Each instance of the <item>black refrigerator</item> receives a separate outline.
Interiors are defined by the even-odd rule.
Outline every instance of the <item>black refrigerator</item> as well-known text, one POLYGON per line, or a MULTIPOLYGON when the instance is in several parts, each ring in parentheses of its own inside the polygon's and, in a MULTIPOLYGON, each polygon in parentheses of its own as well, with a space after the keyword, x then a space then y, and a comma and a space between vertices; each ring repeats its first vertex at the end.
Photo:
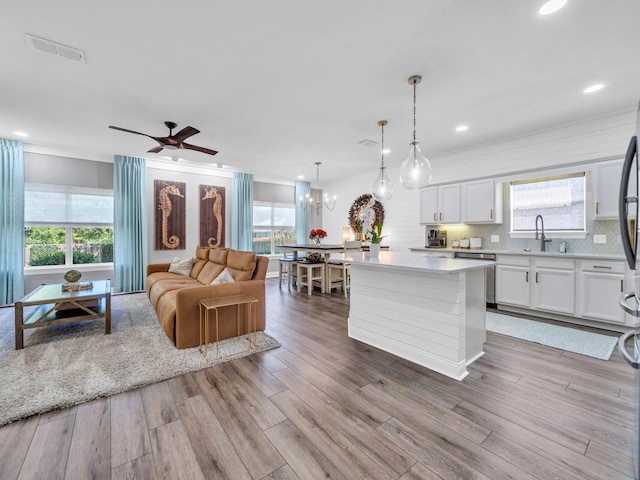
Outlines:
MULTIPOLYGON (((633 272, 633 291, 627 292, 622 295, 619 302, 621 308, 631 315, 640 318, 640 259, 637 248, 640 230, 638 200, 638 177, 639 173, 638 150, 638 137, 640 133, 640 102, 638 108, 638 118, 636 124, 636 133, 631 139, 628 146, 622 171, 619 198, 619 217, 622 242, 628 265, 633 272)), ((627 362, 634 371, 634 385, 635 389, 634 402, 634 427, 635 431, 633 449, 634 465, 636 479, 640 479, 640 329, 636 328, 624 334, 619 338, 618 347, 627 362)))

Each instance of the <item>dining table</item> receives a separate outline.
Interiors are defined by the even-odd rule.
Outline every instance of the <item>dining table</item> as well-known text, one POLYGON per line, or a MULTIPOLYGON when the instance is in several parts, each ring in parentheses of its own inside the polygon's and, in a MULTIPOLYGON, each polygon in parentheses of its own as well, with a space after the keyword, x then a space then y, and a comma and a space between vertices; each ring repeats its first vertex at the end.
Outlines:
POLYGON ((300 252, 306 252, 306 254, 313 253, 317 253, 321 254, 325 264, 325 272, 324 271, 325 278, 326 292, 331 293, 331 280, 329 270, 326 265, 328 263, 332 253, 344 253, 344 245, 340 244, 292 244, 294 245, 286 244, 277 246, 285 252, 292 252, 295 260, 299 260, 298 256, 300 252))

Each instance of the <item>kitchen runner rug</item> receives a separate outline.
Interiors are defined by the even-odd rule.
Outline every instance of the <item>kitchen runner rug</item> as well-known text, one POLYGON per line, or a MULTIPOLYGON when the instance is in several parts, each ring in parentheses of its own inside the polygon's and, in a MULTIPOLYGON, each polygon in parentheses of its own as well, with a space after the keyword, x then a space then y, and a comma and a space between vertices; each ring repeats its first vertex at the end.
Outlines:
POLYGON ((572 352, 604 360, 609 360, 619 338, 550 324, 487 311, 486 316, 486 329, 489 331, 518 338, 572 352))
POLYGON ((167 337, 158 322, 155 312, 144 293, 112 296, 112 334, 104 335, 104 320, 87 321, 33 329, 25 332, 25 349, 15 350, 14 307, 0 308, 0 426, 32 415, 85 402, 97 398, 112 395, 234 359, 281 346, 274 338, 262 332, 257 333, 258 350, 233 355, 247 348, 247 342, 244 336, 220 341, 220 356, 230 356, 215 362, 215 343, 209 346, 209 363, 196 348, 177 350, 167 337))

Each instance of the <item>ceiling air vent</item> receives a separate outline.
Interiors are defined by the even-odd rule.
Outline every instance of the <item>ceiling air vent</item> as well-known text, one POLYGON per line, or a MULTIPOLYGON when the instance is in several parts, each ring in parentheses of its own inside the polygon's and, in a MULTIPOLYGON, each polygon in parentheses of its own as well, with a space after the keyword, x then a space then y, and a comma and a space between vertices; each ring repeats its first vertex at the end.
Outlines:
POLYGON ((77 62, 85 63, 85 53, 81 50, 63 45, 53 41, 34 36, 30 34, 26 33, 25 36, 30 47, 36 50, 77 62))
POLYGON ((356 142, 358 143, 365 146, 370 147, 372 147, 378 144, 378 142, 371 140, 367 139, 363 139, 363 140, 356 142))

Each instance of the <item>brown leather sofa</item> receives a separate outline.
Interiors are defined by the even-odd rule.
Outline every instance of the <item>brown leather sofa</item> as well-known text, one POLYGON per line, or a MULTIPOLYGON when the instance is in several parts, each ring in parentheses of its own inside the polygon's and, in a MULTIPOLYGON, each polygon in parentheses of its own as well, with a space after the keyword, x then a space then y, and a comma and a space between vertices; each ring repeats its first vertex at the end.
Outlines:
MULTIPOLYGON (((258 298, 258 303, 254 311, 257 331, 264 331, 266 322, 265 307, 265 280, 269 258, 262 256, 258 256, 253 252, 245 252, 224 248, 197 247, 192 269, 189 276, 169 272, 170 263, 152 264, 147 266, 146 292, 157 314, 158 319, 166 334, 178 349, 193 347, 199 345, 199 300, 245 294, 258 298), (234 278, 235 282, 216 285, 210 284, 226 267, 234 278)), ((219 339, 223 339, 237 336, 236 321, 237 307, 224 307, 219 310, 219 339)), ((246 321, 240 321, 241 334, 247 331, 246 321)))

